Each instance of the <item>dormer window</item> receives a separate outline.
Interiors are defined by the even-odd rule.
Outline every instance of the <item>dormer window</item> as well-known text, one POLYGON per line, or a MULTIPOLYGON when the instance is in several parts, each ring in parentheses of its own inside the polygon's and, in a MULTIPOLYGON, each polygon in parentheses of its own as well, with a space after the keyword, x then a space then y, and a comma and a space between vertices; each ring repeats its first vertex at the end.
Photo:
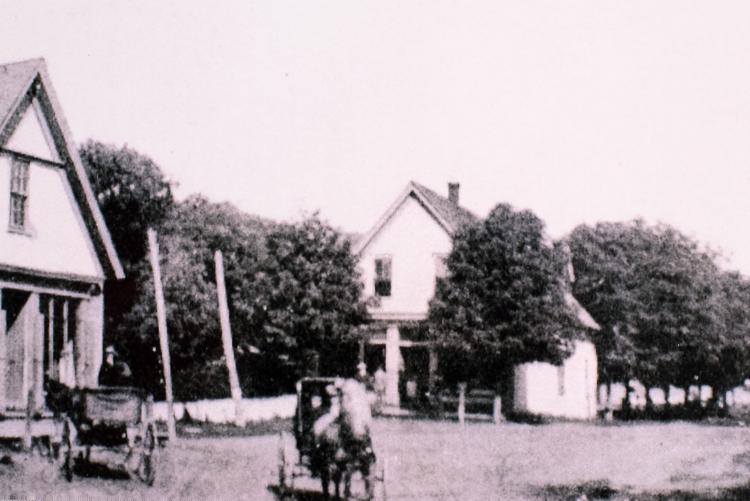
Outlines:
POLYGON ((9 226, 11 230, 25 232, 27 225, 27 208, 28 190, 29 168, 29 161, 13 158, 11 162, 10 204, 10 213, 9 226))
POLYGON ((374 288, 376 296, 387 297, 391 296, 391 257, 380 257, 375 259, 375 277, 374 288))

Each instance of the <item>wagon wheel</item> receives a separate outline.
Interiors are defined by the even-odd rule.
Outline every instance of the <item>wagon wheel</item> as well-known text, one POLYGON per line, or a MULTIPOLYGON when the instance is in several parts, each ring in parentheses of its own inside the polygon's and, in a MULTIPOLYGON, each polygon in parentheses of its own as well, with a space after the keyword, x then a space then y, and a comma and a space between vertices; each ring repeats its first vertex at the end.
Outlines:
POLYGON ((278 482, 279 492, 283 494, 287 487, 287 468, 288 464, 287 460, 285 447, 283 434, 281 431, 279 434, 278 453, 278 482))
POLYGON ((286 442, 283 432, 279 432, 278 455, 278 491, 281 498, 284 499, 288 495, 294 491, 293 483, 294 481, 291 462, 287 453, 286 442))
MULTIPOLYGON (((381 485, 380 491, 381 493, 380 501, 387 501, 387 487, 388 475, 387 460, 388 459, 384 458, 377 463, 375 471, 374 480, 374 484, 380 483, 381 485)), ((375 489, 375 485, 373 485, 373 489, 375 489)), ((375 496, 372 497, 375 499, 375 496)))
POLYGON ((72 425, 69 419, 66 419, 63 426, 62 440, 60 446, 61 450, 60 452, 62 463, 62 467, 65 477, 68 482, 71 482, 73 477, 73 448, 72 429, 72 425))
POLYGON ((156 473, 157 459, 157 454, 156 450, 157 446, 157 441, 154 423, 149 423, 146 427, 142 441, 141 472, 141 478, 146 485, 151 486, 154 484, 156 473))

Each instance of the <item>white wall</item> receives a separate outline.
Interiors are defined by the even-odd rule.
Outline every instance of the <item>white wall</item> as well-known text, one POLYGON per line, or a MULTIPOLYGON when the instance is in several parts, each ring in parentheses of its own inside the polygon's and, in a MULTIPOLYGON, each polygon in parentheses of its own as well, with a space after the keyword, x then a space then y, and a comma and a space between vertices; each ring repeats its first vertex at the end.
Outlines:
POLYGON ((392 275, 391 296, 381 298, 380 308, 371 308, 370 312, 375 316, 384 313, 393 315, 402 313, 426 315, 429 301, 434 295, 435 285, 435 254, 441 254, 447 256, 452 248, 452 240, 448 234, 415 198, 409 197, 399 208, 394 215, 361 253, 359 265, 364 283, 364 297, 374 296, 375 259, 380 256, 392 256, 392 275))
POLYGON ((48 272, 81 275, 103 280, 103 272, 95 253, 94 248, 73 196, 64 171, 60 168, 32 162, 29 170, 27 235, 8 232, 9 215, 11 160, 9 154, 0 154, 0 264, 4 264, 48 272))
POLYGON ((548 363, 536 362, 522 364, 515 367, 514 376, 515 391, 514 400, 514 410, 518 412, 527 412, 533 414, 578 419, 590 419, 596 417, 597 405, 597 361, 594 345, 587 341, 576 341, 573 354, 564 363, 562 372, 558 367, 548 363), (560 375, 563 375, 563 393, 560 392, 560 375))
MULTIPOLYGON (((294 416, 297 400, 296 395, 283 395, 283 396, 263 398, 243 399, 241 405, 243 418, 248 422, 259 422, 271 420, 275 418, 290 418, 294 416)), ((233 423, 235 415, 235 405, 232 399, 220 399, 218 400, 205 400, 185 403, 175 402, 174 406, 175 420, 183 419, 185 409, 187 409, 192 419, 198 421, 206 421, 214 423, 233 423)), ((161 421, 167 421, 167 402, 155 402, 153 410, 155 419, 161 421)))

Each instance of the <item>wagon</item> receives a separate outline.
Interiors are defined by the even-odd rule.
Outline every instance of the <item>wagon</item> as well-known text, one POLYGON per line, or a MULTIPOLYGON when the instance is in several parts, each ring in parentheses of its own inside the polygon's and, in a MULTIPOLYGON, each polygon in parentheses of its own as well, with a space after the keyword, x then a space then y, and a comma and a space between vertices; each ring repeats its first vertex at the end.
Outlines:
POLYGON ((90 462, 92 452, 106 451, 110 457, 113 453, 122 458, 119 466, 137 476, 150 487, 155 479, 157 460, 157 439, 155 423, 152 418, 150 401, 140 389, 127 387, 99 387, 73 390, 69 411, 62 415, 60 446, 58 457, 66 479, 72 481, 75 460, 90 462))
MULTIPOLYGON (((296 452, 290 449, 290 439, 282 432, 279 437, 278 485, 281 497, 294 496, 296 480, 300 478, 321 478, 326 474, 322 469, 326 467, 316 457, 318 447, 313 429, 317 420, 331 409, 332 402, 331 389, 339 386, 343 380, 336 378, 309 377, 299 380, 296 386, 297 394, 297 403, 293 423, 293 436, 296 452)), ((386 500, 386 470, 384 461, 373 462, 370 471, 370 478, 381 485, 379 499, 386 500)))

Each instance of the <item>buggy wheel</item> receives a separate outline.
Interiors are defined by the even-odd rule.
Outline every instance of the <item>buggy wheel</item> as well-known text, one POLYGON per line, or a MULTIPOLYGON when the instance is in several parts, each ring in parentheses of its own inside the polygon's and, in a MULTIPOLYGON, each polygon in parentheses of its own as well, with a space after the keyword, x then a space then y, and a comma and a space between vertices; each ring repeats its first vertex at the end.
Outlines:
POLYGON ((156 435, 153 423, 151 423, 146 428, 142 446, 143 448, 141 461, 142 471, 142 475, 141 477, 144 483, 150 487, 154 484, 156 474, 157 454, 156 450, 157 442, 156 435))
POLYGON ((73 454, 72 431, 70 421, 66 419, 63 426, 62 441, 60 445, 61 449, 62 469, 65 477, 68 482, 71 482, 73 477, 73 454))
POLYGON ((291 463, 287 453, 285 438, 283 432, 279 432, 278 453, 278 490, 279 496, 283 499, 293 491, 293 477, 291 469, 291 463))
MULTIPOLYGON (((387 460, 388 459, 384 458, 376 465, 376 469, 374 477, 374 482, 373 489, 374 491, 378 482, 381 485, 380 490, 381 495, 378 499, 381 501, 387 501, 387 487, 388 477, 387 460)), ((373 496, 373 500, 377 497, 373 496)))

